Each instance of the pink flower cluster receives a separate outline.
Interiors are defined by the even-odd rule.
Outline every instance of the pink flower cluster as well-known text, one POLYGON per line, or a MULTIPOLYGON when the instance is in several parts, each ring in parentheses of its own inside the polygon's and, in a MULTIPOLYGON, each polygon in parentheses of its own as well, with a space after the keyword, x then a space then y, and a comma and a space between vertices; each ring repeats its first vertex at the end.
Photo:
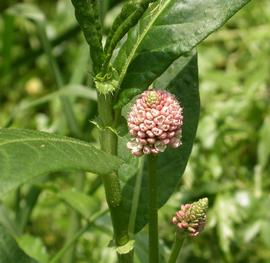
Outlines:
POLYGON ((173 95, 166 91, 160 90, 147 90, 141 94, 133 106, 129 114, 128 121, 129 133, 133 138, 127 144, 128 148, 134 156, 140 156, 143 154, 157 154, 164 151, 168 145, 175 149, 181 145, 181 134, 183 122, 183 109, 173 95))
POLYGON ((199 235, 204 228, 206 223, 206 213, 208 206, 208 200, 207 198, 203 198, 198 201, 191 204, 187 204, 181 205, 181 210, 177 211, 175 215, 172 219, 172 223, 176 225, 177 226, 179 230, 184 230, 189 233, 190 236, 195 236, 199 235))

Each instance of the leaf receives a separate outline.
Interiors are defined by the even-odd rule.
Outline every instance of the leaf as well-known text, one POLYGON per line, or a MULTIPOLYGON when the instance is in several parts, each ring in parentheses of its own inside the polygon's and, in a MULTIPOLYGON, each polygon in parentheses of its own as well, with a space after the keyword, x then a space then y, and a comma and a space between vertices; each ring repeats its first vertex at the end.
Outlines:
POLYGON ((119 28, 120 27, 122 23, 124 23, 127 18, 135 11, 137 7, 137 3, 132 1, 127 1, 123 6, 121 9, 120 13, 118 15, 114 20, 109 33, 108 33, 104 49, 108 54, 108 50, 111 49, 112 44, 111 44, 113 36, 119 28))
POLYGON ((244 239, 244 243, 248 243, 252 241, 256 236, 259 232, 260 233, 261 228, 261 224, 262 224, 261 220, 257 220, 254 222, 252 222, 249 224, 247 226, 244 230, 244 235, 243 233, 244 239))
POLYGON ((26 3, 18 3, 20 4, 16 4, 11 7, 7 9, 7 13, 14 16, 19 17, 17 16, 27 19, 32 20, 36 22, 43 22, 45 21, 45 17, 44 15, 39 8, 34 5, 26 3))
MULTIPOLYGON (((148 257, 149 253, 148 248, 148 236, 146 232, 144 231, 142 231, 136 235, 135 244, 135 249, 134 253, 135 259, 135 263, 141 263, 148 262, 148 257)), ((159 243, 159 262, 161 263, 165 263, 164 255, 166 254, 165 249, 165 247, 163 242, 160 238, 159 243)))
POLYGON ((34 260, 27 256, 18 246, 15 241, 12 237, 6 230, 3 226, 0 225, 0 255, 1 263, 36 263, 38 262, 34 260))
POLYGON ((135 250, 135 262, 138 263, 147 262, 148 260, 148 238, 146 234, 147 233, 141 232, 136 235, 136 240, 135 245, 136 243, 135 250))
POLYGON ((74 190, 66 190, 59 193, 59 197, 69 205, 75 210, 79 212, 81 215, 87 219, 96 212, 100 210, 100 206, 98 201, 94 199, 94 196, 89 196, 83 193, 77 191, 73 189, 74 190))
MULTIPOLYGON (((184 116, 183 135, 182 139, 183 145, 177 149, 168 149, 158 157, 157 171, 158 181, 158 207, 160 208, 168 199, 175 189, 185 169, 192 147, 195 136, 198 123, 200 106, 198 84, 197 57, 195 55, 187 58, 183 57, 176 61, 155 83, 155 87, 162 89, 166 89, 175 95, 184 108, 184 116)), ((125 216, 129 218, 132 197, 135 181, 134 171, 128 172, 127 168, 124 172, 121 168, 119 171, 119 175, 122 180, 126 182, 123 191, 125 212, 125 216)), ((147 195, 148 197, 147 184, 146 168, 144 171, 144 175, 141 190, 141 192, 136 221, 135 232, 139 231, 147 222, 147 195)), ((120 157, 131 163, 134 159, 126 149, 126 145, 119 145, 119 151, 120 157)))
POLYGON ((20 112, 27 109, 38 106, 45 103, 49 102, 54 99, 64 96, 71 97, 78 97, 96 101, 97 97, 95 91, 85 87, 86 86, 75 84, 71 84, 73 85, 68 85, 57 91, 51 93, 40 98, 30 101, 23 101, 20 105, 19 103, 18 108, 14 111, 18 111, 20 112))
POLYGON ((117 44, 124 36, 128 31, 129 29, 135 25, 142 16, 147 9, 149 5, 151 2, 155 2, 157 0, 143 0, 138 2, 132 1, 128 1, 123 7, 120 14, 119 15, 115 20, 113 24, 110 32, 107 38, 105 46, 106 59, 104 63, 106 67, 111 58, 113 51, 115 48, 117 44))
POLYGON ((217 222, 217 230, 219 242, 219 245, 229 263, 232 257, 231 247, 231 243, 236 239, 236 233, 234 230, 234 226, 236 223, 241 226, 242 220, 241 215, 241 211, 239 207, 229 193, 221 194, 216 197, 214 205, 214 211, 217 222))
POLYGON ((152 81, 162 74, 174 60, 180 56, 189 52, 205 38, 210 34, 221 26, 242 7, 251 0, 206 0, 202 1, 194 0, 161 0, 151 5, 135 27, 130 30, 126 39, 120 49, 113 64, 118 71, 120 76, 120 82, 122 89, 129 88, 137 88, 146 89, 152 82, 152 81))
POLYGON ((270 130, 270 118, 268 117, 266 117, 262 126, 260 130, 259 136, 258 149, 258 160, 260 165, 264 168, 266 167, 269 162, 270 156, 270 140, 269 136, 270 130))
POLYGON ((37 131, 16 129, 0 129, 0 196, 28 181, 42 175, 63 170, 81 170, 101 174, 106 174, 116 170, 121 165, 122 161, 116 157, 112 156, 97 149, 90 144, 82 141, 67 137, 37 131))
POLYGON ((15 236, 18 235, 19 232, 18 227, 14 221, 11 217, 11 211, 6 207, 2 204, 0 204, 0 224, 8 230, 11 234, 15 236))
POLYGON ((265 219, 267 220, 262 220, 261 225, 261 238, 265 245, 269 248, 270 248, 270 235, 269 220, 265 219))
POLYGON ((9 125, 12 120, 15 119, 16 116, 19 112, 19 114, 24 111, 51 101, 54 99, 58 99, 65 96, 69 97, 78 97, 96 101, 95 100, 97 99, 96 92, 93 90, 86 87, 82 85, 76 84, 70 84, 72 85, 67 85, 61 89, 57 91, 51 93, 40 98, 32 100, 22 101, 18 106, 14 108, 13 112, 10 115, 6 125, 9 125))
POLYGON ((49 262, 49 256, 45 246, 44 245, 41 239, 39 238, 34 237, 28 234, 26 234, 24 235, 19 237, 18 240, 17 240, 21 248, 30 256, 37 260, 41 263, 45 263, 49 262))

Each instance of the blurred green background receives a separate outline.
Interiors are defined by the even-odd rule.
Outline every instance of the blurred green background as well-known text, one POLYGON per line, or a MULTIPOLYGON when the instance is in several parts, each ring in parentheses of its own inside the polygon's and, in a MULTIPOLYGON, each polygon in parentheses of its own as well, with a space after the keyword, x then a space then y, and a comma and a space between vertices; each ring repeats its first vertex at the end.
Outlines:
MULTIPOLYGON (((181 203, 188 202, 205 196, 209 198, 210 204, 207 227, 201 237, 185 240, 181 262, 216 263, 222 262, 245 263, 270 263, 270 114, 270 0, 254 0, 242 10, 217 32, 212 35, 198 47, 200 80, 201 102, 202 106, 199 127, 191 158, 178 190, 160 211, 160 224, 161 244, 165 256, 172 244, 174 227, 170 224, 171 217, 181 203)), ((68 131, 60 104, 56 77, 51 70, 48 52, 43 51, 46 44, 42 38, 42 30, 32 21, 42 21, 53 49, 55 61, 60 69, 61 87, 68 87, 65 94, 71 97, 74 109, 84 130, 84 137, 96 143, 97 139, 96 128, 90 122, 96 114, 96 104, 91 86, 91 73, 87 47, 75 21, 73 8, 69 0, 25 1, 15 1, 7 0, 0 3, 1 16, 0 21, 0 52, 0 127, 8 126, 20 128, 29 128, 64 134, 68 131), (23 8, 17 6, 18 2, 30 4, 23 8)), ((58 176, 46 183, 36 182, 36 187, 42 190, 37 196, 37 205, 32 209, 30 219, 21 230, 17 240, 27 253, 45 263, 49 257, 62 247, 69 224, 70 204, 67 200, 74 183, 74 176, 58 176)), ((114 262, 115 258, 112 248, 108 248, 111 231, 109 217, 105 216, 83 235, 77 245, 75 262, 114 262)), ((99 187, 98 178, 92 175, 87 177, 82 189, 91 194, 91 199, 86 200, 82 209, 88 206, 90 213, 106 206, 103 189, 99 187)), ((11 229, 16 228, 9 223, 8 218, 16 219, 18 212, 13 200, 17 193, 10 193, 0 206, 0 222, 11 229)), ((100 7, 104 16, 104 33, 111 24, 121 1, 103 0, 100 7)), ((146 250, 146 237, 143 231, 137 238, 137 260, 144 257, 146 250)), ((20 191, 19 207, 23 210, 30 185, 26 185, 20 191)))

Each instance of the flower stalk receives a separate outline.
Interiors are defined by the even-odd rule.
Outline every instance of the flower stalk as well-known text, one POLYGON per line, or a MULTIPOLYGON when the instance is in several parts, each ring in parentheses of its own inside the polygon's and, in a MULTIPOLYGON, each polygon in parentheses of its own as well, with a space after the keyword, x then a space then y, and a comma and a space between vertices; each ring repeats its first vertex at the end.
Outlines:
POLYGON ((157 175, 156 170, 157 156, 150 154, 148 157, 148 208, 149 226, 148 224, 149 232, 149 263, 158 263, 159 261, 159 255, 158 234, 158 221, 157 200, 157 175))
POLYGON ((184 240, 185 242, 186 235, 182 233, 182 235, 177 231, 175 234, 175 238, 171 252, 168 262, 169 263, 173 263, 177 262, 178 255, 180 254, 181 249, 183 246, 184 240))
POLYGON ((148 209, 149 231, 149 263, 158 263, 159 259, 158 226, 157 192, 157 173, 156 169, 157 157, 159 153, 164 152, 167 147, 176 148, 181 145, 181 136, 183 120, 182 108, 176 98, 167 91, 150 88, 139 96, 132 107, 128 117, 128 124, 129 132, 132 138, 127 144, 127 147, 133 156, 138 157, 142 155, 147 155, 148 159, 148 209))

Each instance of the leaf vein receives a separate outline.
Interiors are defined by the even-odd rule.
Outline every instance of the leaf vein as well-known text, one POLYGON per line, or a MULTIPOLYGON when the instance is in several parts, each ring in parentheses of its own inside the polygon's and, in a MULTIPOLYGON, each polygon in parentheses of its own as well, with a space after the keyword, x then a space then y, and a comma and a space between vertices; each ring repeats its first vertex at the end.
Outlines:
MULTIPOLYGON (((122 70, 119 77, 119 86, 120 86, 124 78, 126 72, 140 44, 143 40, 148 32, 156 21, 157 19, 167 6, 170 2, 170 0, 167 0, 161 8, 158 8, 158 11, 154 17, 153 15, 153 19, 143 31, 140 37, 139 35, 137 38, 136 44, 133 47, 129 53, 129 54, 126 59, 126 61, 122 68, 122 70)), ((161 3, 158 4, 161 5, 161 3)))

